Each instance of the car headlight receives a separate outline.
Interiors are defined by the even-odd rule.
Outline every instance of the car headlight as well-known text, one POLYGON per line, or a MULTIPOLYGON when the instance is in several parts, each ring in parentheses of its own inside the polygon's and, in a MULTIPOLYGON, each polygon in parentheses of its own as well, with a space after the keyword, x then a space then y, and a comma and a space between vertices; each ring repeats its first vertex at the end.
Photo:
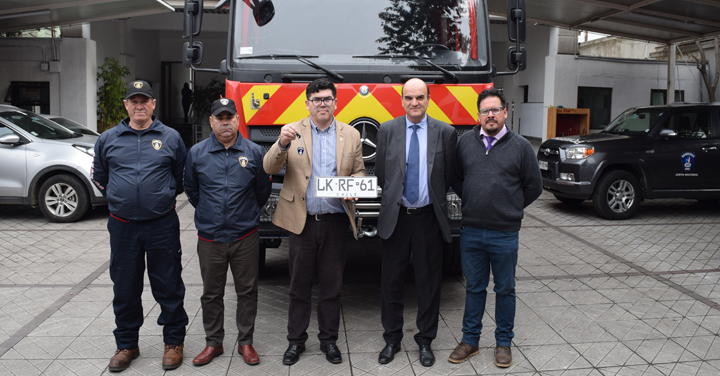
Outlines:
POLYGON ((73 144, 72 146, 78 150, 92 157, 94 157, 95 153, 94 152, 94 148, 90 147, 83 146, 81 145, 73 144))
POLYGON ((586 159, 594 153, 594 148, 589 146, 584 146, 582 147, 572 147, 564 149, 566 159, 586 159))

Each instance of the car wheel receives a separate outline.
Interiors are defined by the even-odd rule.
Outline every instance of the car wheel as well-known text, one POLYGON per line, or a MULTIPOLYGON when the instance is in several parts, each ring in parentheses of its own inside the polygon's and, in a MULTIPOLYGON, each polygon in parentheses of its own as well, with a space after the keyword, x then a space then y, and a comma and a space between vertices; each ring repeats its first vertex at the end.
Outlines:
POLYGON ((594 193, 593 202, 596 211, 604 218, 612 220, 620 220, 632 217, 638 209, 640 202, 640 185, 636 177, 627 171, 619 170, 607 173, 601 177, 594 193))
POLYGON ((451 243, 444 243, 443 258, 442 267, 444 275, 453 276, 459 275, 462 271, 461 258, 460 245, 460 241, 459 237, 453 237, 451 243))
POLYGON ((571 198, 554 195, 556 199, 563 203, 563 204, 570 205, 578 205, 585 201, 584 199, 571 198))
POLYGON ((73 176, 61 174, 50 177, 43 183, 39 191, 38 198, 38 202, 41 210, 44 216, 53 222, 65 223, 74 222, 80 219, 87 211, 90 204, 88 195, 82 182, 73 176))

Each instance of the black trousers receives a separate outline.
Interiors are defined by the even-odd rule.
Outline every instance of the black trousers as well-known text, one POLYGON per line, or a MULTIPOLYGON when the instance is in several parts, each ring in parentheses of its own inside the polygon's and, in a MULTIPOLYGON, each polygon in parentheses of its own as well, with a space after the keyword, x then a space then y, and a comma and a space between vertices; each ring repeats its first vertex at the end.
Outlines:
POLYGON ((179 223, 177 214, 174 210, 162 217, 140 222, 128 221, 111 215, 107 225, 110 235, 111 254, 110 271, 114 294, 113 303, 116 327, 114 333, 118 349, 133 349, 138 347, 138 334, 144 318, 141 296, 143 289, 143 283, 146 257, 149 280, 153 296, 162 309, 156 323, 163 326, 164 343, 172 345, 183 344, 188 320, 183 304, 185 292, 185 287, 181 278, 182 267, 179 223))
POLYGON ((319 282, 319 291, 317 309, 319 332, 318 337, 322 345, 337 342, 340 317, 342 282, 346 257, 345 250, 345 244, 348 232, 348 220, 315 222, 309 216, 301 235, 289 234, 289 268, 291 279, 289 296, 290 300, 288 312, 288 333, 287 338, 290 344, 304 345, 308 337, 307 330, 309 324, 312 306, 311 297, 314 278, 316 271, 319 282))
POLYGON ((418 345, 430 344, 437 334, 440 302, 440 291, 442 275, 442 255, 444 243, 440 227, 432 210, 417 214, 409 214, 401 208, 393 235, 382 242, 381 308, 381 319, 384 330, 383 337, 386 343, 399 345, 403 336, 403 315, 404 305, 403 301, 405 272, 412 258, 417 293, 418 311, 416 321, 419 332, 413 337, 418 345))

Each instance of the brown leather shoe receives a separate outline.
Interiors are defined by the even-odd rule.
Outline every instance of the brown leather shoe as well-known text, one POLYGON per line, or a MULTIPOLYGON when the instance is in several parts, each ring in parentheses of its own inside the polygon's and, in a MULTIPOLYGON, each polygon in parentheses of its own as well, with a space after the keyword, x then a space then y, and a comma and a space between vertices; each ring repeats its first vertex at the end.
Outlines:
POLYGON ((166 370, 170 370, 178 368, 182 364, 183 360, 183 344, 175 345, 171 345, 165 344, 164 355, 162 361, 162 368, 166 370))
POLYGON ((460 342, 454 350, 449 357, 448 361, 452 363, 462 363, 468 360, 470 357, 479 353, 479 346, 472 346, 466 343, 460 342))
POLYGON ((503 368, 511 367, 512 363, 512 358, 511 351, 510 347, 504 346, 497 346, 495 350, 495 362, 496 366, 503 368))
POLYGON ((238 345, 238 353, 242 355, 245 362, 250 365, 256 365, 260 363, 259 357, 252 345, 238 345))
POLYGON ((209 363, 216 357, 223 354, 223 346, 216 348, 217 347, 206 346, 204 350, 193 359, 193 364, 196 366, 200 366, 205 365, 209 363))
POLYGON ((138 347, 134 349, 117 349, 115 355, 111 359, 109 365, 109 371, 114 372, 119 372, 124 370, 128 368, 134 358, 135 359, 140 355, 138 347))

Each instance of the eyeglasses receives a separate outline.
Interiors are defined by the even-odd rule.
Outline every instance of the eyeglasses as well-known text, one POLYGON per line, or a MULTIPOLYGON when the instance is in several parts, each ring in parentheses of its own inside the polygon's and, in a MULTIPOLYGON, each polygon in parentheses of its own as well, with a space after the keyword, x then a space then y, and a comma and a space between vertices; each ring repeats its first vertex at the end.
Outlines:
POLYGON ((500 112, 504 110, 504 107, 495 107, 491 108, 488 108, 480 109, 479 112, 481 116, 487 116, 491 112, 495 115, 499 114, 500 112))
POLYGON ((312 105, 319 106, 323 104, 327 106, 331 105, 335 99, 336 98, 331 97, 319 98, 315 98, 309 99, 309 101, 314 104, 312 105))

